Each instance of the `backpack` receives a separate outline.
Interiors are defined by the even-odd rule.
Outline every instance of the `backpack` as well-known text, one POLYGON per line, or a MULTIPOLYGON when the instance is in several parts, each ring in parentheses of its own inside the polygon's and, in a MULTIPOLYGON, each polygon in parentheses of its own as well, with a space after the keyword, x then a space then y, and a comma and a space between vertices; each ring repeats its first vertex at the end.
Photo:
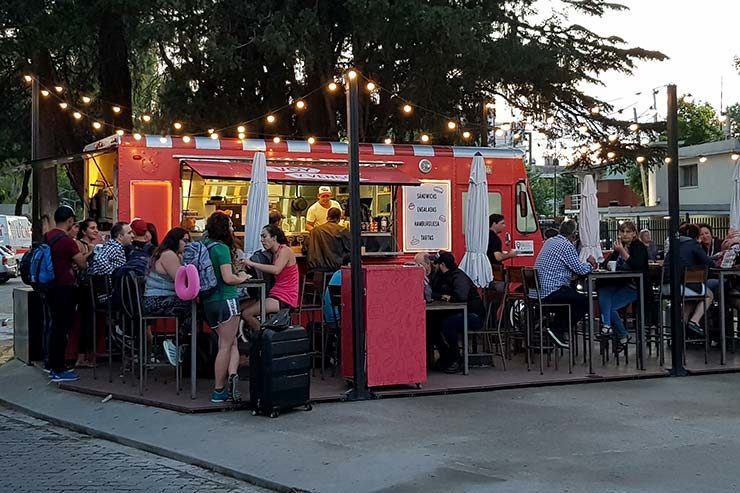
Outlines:
POLYGON ((147 275, 149 268, 150 256, 147 250, 141 249, 130 249, 127 262, 122 266, 114 271, 112 275, 112 300, 113 308, 119 310, 123 307, 123 281, 129 272, 133 272, 139 276, 143 277, 147 275))
POLYGON ((218 288, 218 282, 211 259, 210 254, 210 249, 221 242, 214 242, 207 245, 201 242, 191 242, 185 248, 183 255, 183 265, 193 265, 197 268, 200 281, 200 297, 207 297, 213 294, 218 288))
POLYGON ((55 279, 54 265, 52 259, 52 247, 61 239, 67 235, 60 234, 48 243, 46 238, 40 243, 34 244, 30 250, 24 254, 21 260, 20 270, 22 279, 25 284, 29 285, 36 291, 45 291, 51 286, 55 279))

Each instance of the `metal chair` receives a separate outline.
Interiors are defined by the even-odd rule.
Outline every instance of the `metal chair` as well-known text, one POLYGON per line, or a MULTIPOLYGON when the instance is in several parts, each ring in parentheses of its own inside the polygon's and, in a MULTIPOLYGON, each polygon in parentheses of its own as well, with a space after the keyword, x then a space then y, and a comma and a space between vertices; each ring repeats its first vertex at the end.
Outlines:
MULTIPOLYGON (((486 313, 481 330, 475 331, 469 331, 470 341, 476 349, 473 352, 469 353, 469 357, 491 357, 491 366, 495 367, 495 360, 496 356, 500 356, 502 360, 503 369, 506 370, 506 362, 501 331, 500 317, 497 316, 498 309, 502 307, 505 294, 506 281, 504 268, 500 265, 493 265, 493 280, 494 286, 503 286, 503 290, 498 291, 493 287, 484 288, 484 300, 486 307, 486 313), (478 353, 475 338, 482 337, 482 349, 478 353)), ((501 311, 503 315, 503 308, 501 311)))
MULTIPOLYGON (((143 310, 143 298, 144 277, 130 271, 123 279, 123 304, 125 313, 137 331, 139 351, 137 360, 139 368, 139 394, 143 396, 143 390, 146 383, 149 368, 169 366, 169 363, 158 364, 149 362, 146 336, 147 322, 158 320, 175 320, 175 346, 180 350, 179 327, 179 320, 177 316, 171 315, 146 315, 143 310)), ((178 354, 175 367, 176 379, 176 392, 179 396, 182 380, 180 359, 178 354)))
MULTIPOLYGON (((93 344, 94 350, 97 351, 97 316, 102 313, 106 318, 108 358, 109 380, 112 384, 112 371, 114 329, 113 320, 114 315, 112 305, 112 292, 111 277, 107 275, 94 275, 89 277, 89 284, 92 310, 93 344)), ((96 370, 93 366, 93 378, 96 378, 96 370)))
MULTIPOLYGON (((506 358, 512 360, 512 341, 520 340, 524 345, 526 341, 526 302, 523 290, 519 291, 512 289, 513 286, 523 286, 522 267, 509 267, 504 269, 504 281, 503 296, 501 302, 502 307, 497 322, 497 331, 503 335, 505 340, 504 347, 506 358)), ((529 354, 525 351, 525 358, 528 362, 529 354)))
MULTIPOLYGON (((341 289, 341 285, 328 285, 327 287, 331 303, 331 307, 335 315, 335 320, 334 324, 326 324, 329 333, 324 343, 324 352, 326 349, 326 343, 328 343, 328 339, 333 333, 335 341, 334 348, 332 372, 332 376, 336 376, 336 369, 339 367, 341 351, 341 314, 342 310, 341 289)), ((322 354, 322 365, 324 360, 322 354)))
MULTIPOLYGON (((522 273, 524 282, 525 302, 528 306, 527 313, 527 352, 533 349, 531 342, 531 334, 532 322, 530 314, 534 314, 539 323, 539 343, 534 348, 539 349, 540 357, 540 374, 543 374, 544 360, 544 351, 552 352, 556 349, 554 344, 545 344, 544 338, 545 324, 550 322, 543 316, 546 311, 551 313, 558 310, 567 310, 568 316, 568 323, 569 343, 573 341, 573 331, 571 309, 569 304, 551 303, 543 301, 540 295, 540 291, 537 268, 523 268, 522 273)), ((568 358, 568 367, 569 373, 572 373, 573 360, 573 352, 568 348, 569 353, 568 358)), ((558 358, 555 358, 556 370, 558 366, 558 358)), ((530 369, 529 360, 528 361, 528 370, 530 369)))
MULTIPOLYGON (((307 315, 313 329, 311 333, 311 339, 312 353, 321 357, 321 377, 324 378, 324 352, 325 330, 323 320, 324 298, 324 293, 334 272, 318 271, 312 270, 305 273, 302 281, 299 296, 298 318, 299 323, 303 323, 303 314, 307 315), (315 329, 318 325, 320 336, 319 342, 320 350, 316 352, 315 329)), ((316 370, 315 366, 311 369, 316 370)))

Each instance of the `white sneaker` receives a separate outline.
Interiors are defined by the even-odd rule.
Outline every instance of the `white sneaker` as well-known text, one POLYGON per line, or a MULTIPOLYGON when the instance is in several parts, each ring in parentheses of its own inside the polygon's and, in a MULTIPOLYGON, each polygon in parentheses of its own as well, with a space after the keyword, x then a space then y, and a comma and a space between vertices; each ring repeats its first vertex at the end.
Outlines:
POLYGON ((173 367, 177 366, 179 355, 178 348, 171 340, 167 339, 163 341, 163 346, 164 352, 169 362, 173 367))

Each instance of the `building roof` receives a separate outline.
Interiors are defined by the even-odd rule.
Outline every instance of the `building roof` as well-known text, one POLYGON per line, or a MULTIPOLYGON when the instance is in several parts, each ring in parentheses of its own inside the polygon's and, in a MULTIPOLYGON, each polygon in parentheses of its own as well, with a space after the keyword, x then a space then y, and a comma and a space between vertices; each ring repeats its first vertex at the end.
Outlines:
POLYGON ((679 158, 692 158, 702 156, 707 156, 731 153, 732 152, 740 152, 740 141, 734 138, 724 140, 689 146, 679 148, 679 158))

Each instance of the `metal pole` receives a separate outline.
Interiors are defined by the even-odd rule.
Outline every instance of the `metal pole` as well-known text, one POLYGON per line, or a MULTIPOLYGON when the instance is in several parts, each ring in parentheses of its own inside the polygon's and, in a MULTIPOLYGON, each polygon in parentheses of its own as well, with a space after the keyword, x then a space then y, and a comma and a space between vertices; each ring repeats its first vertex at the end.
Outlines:
MULTIPOLYGON (((34 242, 41 241, 43 233, 43 227, 41 219, 40 180, 41 171, 36 165, 32 163, 32 227, 32 239, 34 242)), ((38 78, 34 76, 32 82, 31 131, 31 160, 32 162, 39 158, 40 137, 39 126, 40 91, 38 78)))
POLYGON ((671 311, 670 316, 672 340, 672 361, 671 376, 684 376, 688 373, 683 365, 684 339, 681 299, 679 236, 679 196, 678 159, 678 115, 677 92, 675 85, 669 85, 667 91, 668 100, 667 117, 668 159, 668 207, 670 219, 669 244, 670 265, 671 311))
POLYGON ((353 353, 354 387, 345 394, 348 400, 366 400, 374 397, 368 388, 367 381, 365 330, 362 260, 361 255, 361 227, 360 178, 359 151, 359 73, 349 71, 346 76, 348 88, 347 93, 347 112, 349 147, 348 151, 349 161, 349 185, 350 207, 351 260, 353 353), (350 77, 350 73, 354 73, 355 77, 350 77))
POLYGON ((558 213, 557 205, 558 207, 557 188, 557 175, 558 167, 556 164, 554 168, 553 192, 553 219, 554 219, 558 216, 557 211, 558 213))
POLYGON ((488 147, 488 103, 482 100, 481 105, 481 110, 480 133, 480 147, 488 147))

